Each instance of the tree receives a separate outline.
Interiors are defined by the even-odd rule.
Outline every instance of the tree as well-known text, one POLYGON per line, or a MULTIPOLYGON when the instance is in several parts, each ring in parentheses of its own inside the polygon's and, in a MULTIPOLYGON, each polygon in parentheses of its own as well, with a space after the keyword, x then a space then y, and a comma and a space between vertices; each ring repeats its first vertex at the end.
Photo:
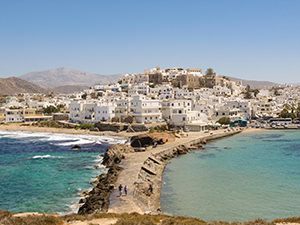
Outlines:
POLYGON ((250 85, 247 85, 246 87, 246 91, 244 97, 246 99, 251 99, 252 97, 250 85))
POLYGON ((54 107, 56 106, 49 105, 51 106, 47 106, 46 108, 43 108, 43 113, 46 114, 50 114, 59 112, 59 108, 54 107))
POLYGON ((206 75, 213 75, 214 74, 214 70, 212 68, 208 68, 206 71, 206 75))
POLYGON ((300 115, 300 110, 299 112, 300 108, 298 103, 298 107, 296 109, 294 105, 285 104, 284 107, 284 108, 279 114, 280 117, 283 118, 290 118, 294 119, 299 118, 298 115, 300 115))
POLYGON ((81 96, 82 98, 83 99, 85 100, 87 98, 87 94, 85 93, 81 96))
POLYGON ((259 92, 259 90, 257 89, 252 89, 251 92, 253 92, 254 96, 256 97, 259 92))
POLYGON ((224 117, 220 118, 217 122, 218 123, 224 125, 222 124, 227 125, 231 123, 231 121, 229 117, 228 117, 224 117))

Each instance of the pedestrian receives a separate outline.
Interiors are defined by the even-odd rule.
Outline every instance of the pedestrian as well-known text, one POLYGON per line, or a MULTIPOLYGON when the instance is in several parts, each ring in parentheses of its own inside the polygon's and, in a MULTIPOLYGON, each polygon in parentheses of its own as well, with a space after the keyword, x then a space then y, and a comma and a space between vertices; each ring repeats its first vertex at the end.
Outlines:
POLYGON ((153 193, 153 189, 152 184, 149 184, 149 189, 147 190, 151 193, 153 193))
POLYGON ((125 185, 124 190, 125 196, 127 196, 127 193, 128 189, 127 185, 125 185))
POLYGON ((123 196, 122 195, 122 191, 123 187, 121 183, 119 186, 119 197, 123 196))

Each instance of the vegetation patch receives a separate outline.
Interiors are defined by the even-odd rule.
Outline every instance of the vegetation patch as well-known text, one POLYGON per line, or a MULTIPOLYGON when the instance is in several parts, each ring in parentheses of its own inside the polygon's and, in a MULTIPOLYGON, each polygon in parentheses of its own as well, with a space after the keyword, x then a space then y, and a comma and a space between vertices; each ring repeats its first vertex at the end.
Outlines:
POLYGON ((64 223, 63 219, 60 217, 53 216, 49 215, 32 215, 21 217, 17 217, 13 216, 13 214, 7 211, 1 210, 0 211, 0 224, 9 225, 63 225, 64 223))
POLYGON ((90 129, 88 130, 92 129, 95 129, 95 125, 93 124, 82 124, 80 125, 75 127, 76 130, 81 129, 90 129))
POLYGON ((168 130, 168 126, 166 125, 162 125, 160 126, 150 127, 149 130, 149 132, 163 132, 167 130, 168 130))

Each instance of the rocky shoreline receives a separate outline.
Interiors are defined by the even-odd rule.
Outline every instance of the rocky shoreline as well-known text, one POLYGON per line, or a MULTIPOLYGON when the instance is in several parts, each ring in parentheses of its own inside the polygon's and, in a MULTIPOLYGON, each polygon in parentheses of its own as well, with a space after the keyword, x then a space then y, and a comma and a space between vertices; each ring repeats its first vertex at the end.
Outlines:
MULTIPOLYGON (((138 177, 129 177, 134 181, 130 187, 133 189, 132 194, 129 194, 130 204, 134 204, 134 207, 130 206, 126 201, 120 203, 123 210, 128 213, 135 212, 139 212, 155 214, 161 214, 160 196, 161 192, 162 177, 165 167, 170 159, 197 149, 201 149, 206 142, 212 140, 236 134, 241 132, 240 128, 235 130, 218 132, 216 133, 209 133, 201 136, 191 137, 169 144, 164 145, 164 139, 159 147, 145 152, 138 152, 132 147, 130 145, 122 144, 113 145, 108 148, 103 158, 102 164, 108 168, 108 172, 99 176, 96 186, 88 193, 86 198, 81 199, 79 203, 83 204, 79 209, 78 214, 88 214, 104 212, 110 212, 109 209, 114 208, 110 206, 113 191, 115 191, 117 183, 122 183, 118 180, 123 176, 129 176, 129 171, 127 174, 126 170, 135 170, 138 177), (140 164, 136 167, 132 168, 129 161, 125 165, 121 162, 125 161, 137 155, 137 160, 134 159, 134 162, 142 160, 140 164), (127 204, 123 208, 122 204, 127 204)), ((140 141, 144 140, 146 135, 142 135, 140 141)), ((157 139, 157 135, 153 135, 153 138, 157 139)), ((120 210, 116 210, 115 211, 120 212, 120 210)), ((136 140, 137 136, 133 139, 136 140)))
POLYGON ((120 161, 125 158, 124 153, 133 152, 135 151, 131 146, 124 144, 117 144, 109 147, 105 153, 101 164, 108 168, 108 172, 97 177, 96 186, 88 193, 86 197, 81 199, 79 203, 84 205, 79 208, 78 213, 82 215, 85 214, 98 213, 107 212, 109 205, 109 199, 110 195, 115 188, 114 184, 115 184, 119 175, 123 168, 119 166, 120 161))

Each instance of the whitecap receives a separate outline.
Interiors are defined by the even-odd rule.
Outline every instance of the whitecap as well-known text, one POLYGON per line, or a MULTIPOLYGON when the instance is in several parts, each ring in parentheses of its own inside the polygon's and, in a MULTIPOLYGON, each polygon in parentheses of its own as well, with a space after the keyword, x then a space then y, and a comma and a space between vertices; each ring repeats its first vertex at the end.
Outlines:
POLYGON ((52 158, 64 158, 62 156, 58 156, 44 155, 37 155, 32 157, 26 158, 29 159, 37 159, 52 158))
POLYGON ((52 144, 56 145, 65 146, 77 145, 92 144, 116 144, 121 143, 119 144, 123 144, 127 141, 125 139, 120 137, 104 136, 100 136, 85 134, 73 134, 53 133, 39 132, 17 131, 6 131, 0 130, 0 138, 3 137, 18 139, 29 138, 34 138, 35 140, 48 141, 52 144))

